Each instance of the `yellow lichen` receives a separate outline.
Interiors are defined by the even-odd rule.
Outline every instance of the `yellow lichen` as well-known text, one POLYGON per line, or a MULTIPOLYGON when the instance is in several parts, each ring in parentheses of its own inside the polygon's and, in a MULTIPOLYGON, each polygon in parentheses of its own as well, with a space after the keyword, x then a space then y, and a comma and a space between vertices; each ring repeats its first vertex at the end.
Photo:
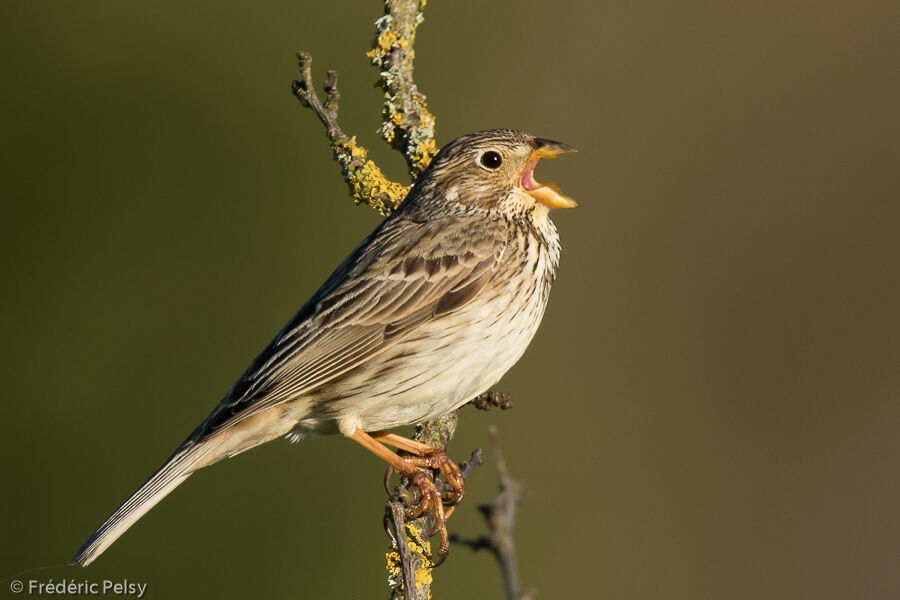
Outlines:
POLYGON ((381 33, 378 38, 378 46, 382 51, 387 52, 393 48, 395 44, 402 46, 401 40, 396 32, 390 29, 381 33))
POLYGON ((365 202, 384 213, 389 212, 404 198, 408 191, 407 187, 387 179, 377 165, 372 160, 367 160, 362 166, 350 172, 349 181, 356 203, 365 202))
POLYGON ((416 148, 416 152, 414 155, 414 159, 418 162, 423 163, 426 167, 437 150, 435 142, 431 139, 423 143, 419 143, 416 148))
POLYGON ((417 590, 424 585, 431 585, 433 579, 432 575, 433 563, 431 559, 431 549, 430 544, 427 540, 423 539, 417 528, 411 524, 406 524, 406 529, 408 534, 409 540, 408 544, 411 551, 421 555, 423 559, 415 573, 416 583, 417 590))
MULTIPOLYGON (((383 124, 378 130, 386 141, 405 152, 413 179, 417 178, 425 169, 438 150, 433 142, 435 117, 428 111, 425 99, 411 82, 412 62, 415 56, 413 47, 416 29, 421 20, 421 12, 409 20, 404 13, 404 23, 394 23, 396 16, 388 3, 385 14, 375 22, 376 36, 371 49, 365 55, 380 69, 380 83, 385 93, 383 124), (388 61, 389 55, 398 49, 404 49, 398 60, 388 61)), ((335 154, 341 165, 355 202, 368 204, 386 215, 398 205, 409 191, 409 187, 388 180, 377 166, 366 158, 368 152, 357 144, 355 138, 345 139, 333 143, 335 154)), ((418 10, 423 11, 427 0, 419 0, 418 10)))
POLYGON ((331 146, 341 166, 352 195, 355 202, 368 204, 383 214, 391 212, 403 199, 409 191, 408 187, 389 180, 375 163, 367 158, 367 150, 358 144, 355 137, 334 140, 331 146))
MULTIPOLYGON (((430 586, 433 582, 432 571, 434 566, 431 556, 431 547, 429 542, 423 538, 416 527, 407 523, 405 527, 407 536, 407 544, 410 552, 422 558, 415 573, 415 584, 417 591, 424 586, 428 586, 428 597, 432 598, 430 586)), ((402 560, 395 543, 393 543, 390 550, 386 554, 386 569, 388 573, 388 579, 392 586, 403 586, 402 560)))
POLYGON ((386 569, 388 572, 389 581, 400 581, 402 577, 402 561, 399 552, 395 550, 391 550, 386 553, 386 569))
POLYGON ((351 144, 350 150, 351 156, 359 158, 364 158, 368 155, 366 149, 362 147, 357 145, 354 138, 351 138, 351 144))

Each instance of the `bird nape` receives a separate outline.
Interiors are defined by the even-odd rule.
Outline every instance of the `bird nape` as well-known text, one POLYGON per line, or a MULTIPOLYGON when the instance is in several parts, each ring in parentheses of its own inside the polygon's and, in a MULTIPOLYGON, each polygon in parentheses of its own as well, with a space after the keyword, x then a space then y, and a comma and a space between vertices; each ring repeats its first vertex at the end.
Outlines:
POLYGON ((448 413, 487 390, 520 358, 533 337, 544 313, 560 256, 559 234, 548 216, 549 209, 577 206, 553 184, 540 185, 532 175, 537 161, 575 150, 570 146, 512 130, 481 131, 458 138, 441 149, 402 203, 351 253, 242 374, 226 396, 156 472, 103 523, 71 559, 72 564, 89 565, 146 512, 197 470, 281 436, 299 439, 309 434, 343 434, 382 458, 421 490, 421 503, 407 516, 416 517, 433 511, 440 540, 439 556, 448 554, 446 518, 463 496, 463 479, 457 466, 440 450, 386 431, 394 427, 418 423, 448 413), (453 490, 443 495, 419 467, 439 469, 453 490), (412 453, 401 457, 385 445, 412 453))

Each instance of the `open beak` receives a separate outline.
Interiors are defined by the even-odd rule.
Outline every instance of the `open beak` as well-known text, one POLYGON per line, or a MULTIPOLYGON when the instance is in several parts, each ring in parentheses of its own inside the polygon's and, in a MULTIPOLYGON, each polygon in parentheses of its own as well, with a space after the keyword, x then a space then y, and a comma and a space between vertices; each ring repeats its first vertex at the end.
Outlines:
POLYGON ((554 183, 541 184, 534 179, 533 170, 541 158, 553 159, 562 153, 578 151, 573 147, 560 142, 539 138, 535 138, 537 146, 531 155, 521 178, 521 185, 524 190, 542 204, 550 208, 572 208, 578 205, 576 201, 563 194, 554 183))

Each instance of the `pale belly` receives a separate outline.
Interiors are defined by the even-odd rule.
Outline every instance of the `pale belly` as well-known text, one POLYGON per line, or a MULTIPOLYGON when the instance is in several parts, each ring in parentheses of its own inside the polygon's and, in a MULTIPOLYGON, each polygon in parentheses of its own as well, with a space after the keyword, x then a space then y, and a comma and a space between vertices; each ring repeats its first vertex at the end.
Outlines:
POLYGON ((539 293, 504 302, 499 298, 510 298, 501 290, 494 290, 448 318, 436 320, 415 330, 410 336, 388 349, 376 359, 369 361, 342 377, 340 383, 317 390, 307 401, 294 432, 298 435, 340 433, 349 434, 357 427, 365 431, 373 431, 417 423, 445 414, 464 404, 496 383, 521 357, 538 328, 546 303, 539 293))
POLYGON ((544 313, 557 263, 559 248, 555 231, 547 220, 553 243, 548 247, 534 243, 518 249, 517 259, 506 263, 494 281, 468 305, 419 327, 380 354, 286 407, 284 419, 297 424, 292 432, 293 438, 334 433, 351 434, 356 428, 373 431, 417 423, 448 413, 489 389, 520 359, 536 332, 544 313), (524 289, 513 287, 523 270, 531 274, 524 289))

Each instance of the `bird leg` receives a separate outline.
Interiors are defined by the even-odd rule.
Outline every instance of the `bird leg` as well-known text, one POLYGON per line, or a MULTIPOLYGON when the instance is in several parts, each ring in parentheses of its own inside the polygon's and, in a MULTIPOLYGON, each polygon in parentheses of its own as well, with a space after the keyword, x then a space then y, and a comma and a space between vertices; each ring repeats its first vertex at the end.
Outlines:
POLYGON ((440 537, 439 555, 445 558, 449 550, 449 539, 446 528, 446 521, 455 506, 462 498, 464 481, 457 465, 451 461, 442 450, 391 433, 380 431, 369 434, 357 428, 349 437, 388 463, 392 468, 418 488, 421 496, 421 501, 405 518, 414 519, 433 511, 435 519, 435 527, 440 537), (453 489, 450 495, 451 507, 446 514, 444 510, 444 503, 436 486, 419 468, 439 469, 453 489), (389 444, 417 455, 415 456, 401 456, 393 452, 382 444, 389 444))
MULTIPOLYGON (((439 469, 445 480, 452 488, 443 503, 452 509, 461 501, 464 494, 464 478, 458 465, 450 459, 443 450, 386 431, 380 431, 369 434, 375 439, 383 443, 411 453, 417 456, 405 457, 411 462, 422 468, 439 469)), ((447 513, 448 518, 452 510, 447 513)))

